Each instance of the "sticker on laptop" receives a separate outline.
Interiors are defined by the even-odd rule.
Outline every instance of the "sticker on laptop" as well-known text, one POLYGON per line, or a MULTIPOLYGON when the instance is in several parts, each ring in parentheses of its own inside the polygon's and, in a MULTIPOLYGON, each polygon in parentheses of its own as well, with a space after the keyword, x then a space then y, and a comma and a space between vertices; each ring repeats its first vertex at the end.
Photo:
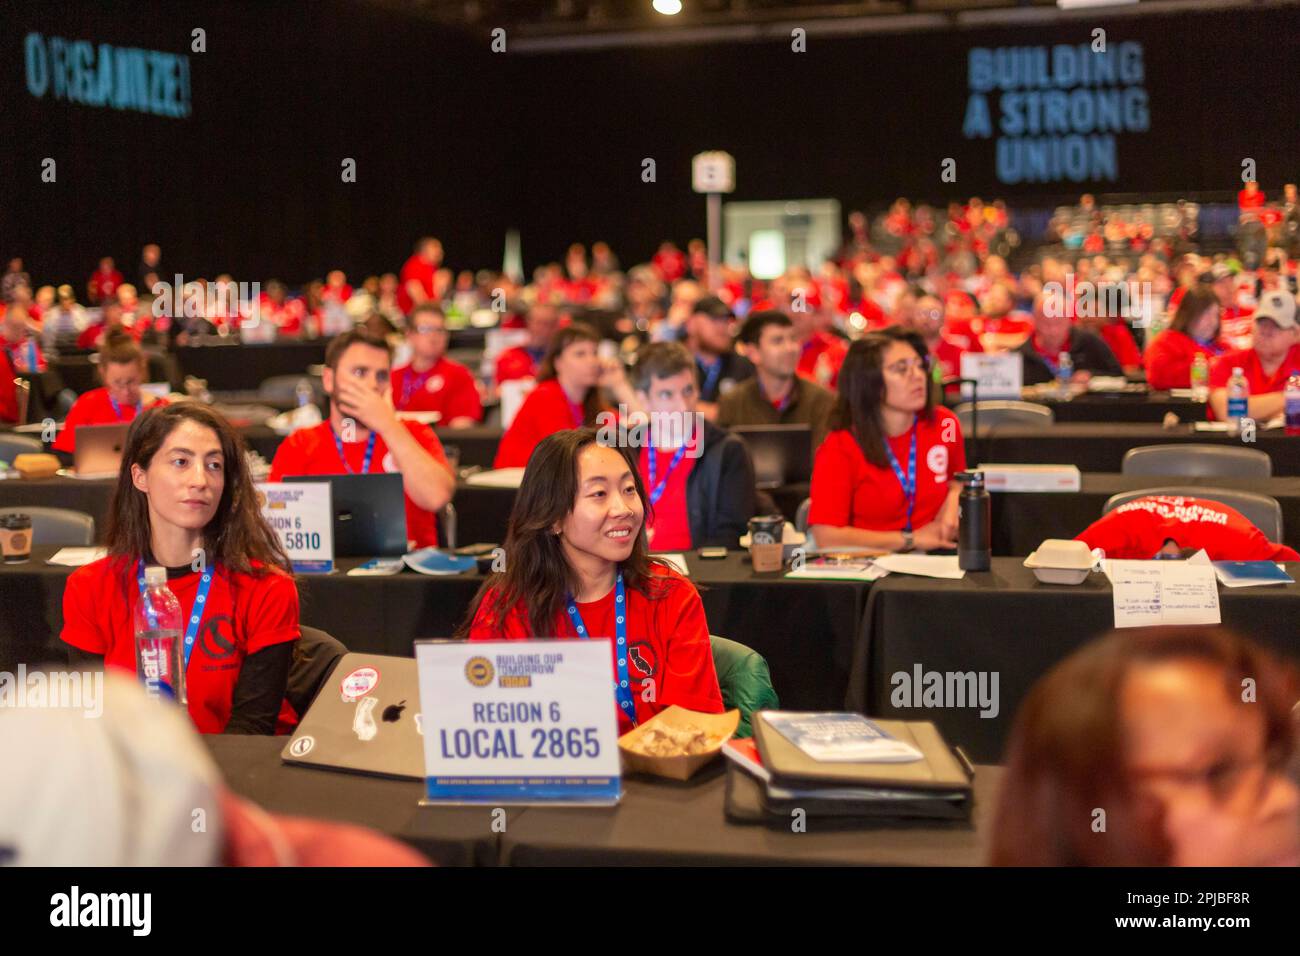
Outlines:
POLYGON ((313 737, 309 735, 305 735, 293 741, 289 748, 292 756, 299 757, 306 756, 313 749, 315 742, 313 737))
POLYGON ((342 699, 344 703, 352 703, 372 692, 379 682, 381 673, 374 667, 367 666, 356 669, 343 678, 341 685, 342 699))

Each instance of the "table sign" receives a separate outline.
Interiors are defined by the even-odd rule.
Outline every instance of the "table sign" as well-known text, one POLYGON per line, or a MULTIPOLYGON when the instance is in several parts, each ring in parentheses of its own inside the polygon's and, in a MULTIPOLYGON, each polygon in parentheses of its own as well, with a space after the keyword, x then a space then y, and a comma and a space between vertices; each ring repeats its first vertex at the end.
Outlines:
MULTIPOLYGON (((978 399, 982 401, 990 399, 1020 399, 1023 379, 1023 358, 1017 351, 997 354, 968 353, 961 355, 961 377, 974 380, 978 383, 978 399)), ((962 397, 969 400, 975 394, 971 385, 962 384, 962 397)))
POLYGON ((479 642, 416 641, 416 653, 426 770, 426 794, 423 804, 615 804, 621 796, 621 775, 611 649, 606 639, 479 642))
POLYGON ((255 485, 259 507, 263 516, 277 533, 292 563, 295 573, 330 573, 334 569, 333 520, 331 487, 328 482, 260 483, 255 485))
POLYGON ((1113 590, 1114 623, 1116 628, 1137 627, 1156 625, 1193 625, 1222 623, 1215 570, 1203 551, 1188 560, 1111 560, 1106 566, 1113 590))

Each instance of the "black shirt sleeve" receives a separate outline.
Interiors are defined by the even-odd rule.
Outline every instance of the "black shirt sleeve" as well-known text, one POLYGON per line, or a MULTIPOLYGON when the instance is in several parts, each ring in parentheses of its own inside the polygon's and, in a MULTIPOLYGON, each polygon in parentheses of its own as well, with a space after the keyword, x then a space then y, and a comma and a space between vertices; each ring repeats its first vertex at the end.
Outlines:
POLYGON ((749 519, 755 514, 756 500, 755 478, 748 450, 736 436, 728 436, 723 442, 720 450, 722 455, 717 493, 714 499, 715 511, 711 525, 712 534, 706 541, 692 542, 698 546, 724 546, 733 549, 739 547, 739 539, 747 532, 749 519))
POLYGON ((274 733, 277 719, 286 692, 295 641, 286 641, 266 647, 252 654, 244 660, 233 694, 231 718, 223 732, 227 734, 251 734, 270 735, 274 733))
POLYGON ((1101 375, 1120 376, 1124 374, 1121 364, 1103 338, 1089 333, 1080 337, 1078 350, 1073 357, 1077 368, 1101 375))

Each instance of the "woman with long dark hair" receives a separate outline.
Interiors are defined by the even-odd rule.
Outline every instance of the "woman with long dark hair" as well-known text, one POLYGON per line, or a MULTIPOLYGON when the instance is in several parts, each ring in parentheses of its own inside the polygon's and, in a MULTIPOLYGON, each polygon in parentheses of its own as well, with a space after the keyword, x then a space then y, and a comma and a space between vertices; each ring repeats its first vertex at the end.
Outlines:
POLYGON ((864 336, 851 345, 840 371, 838 400, 831 417, 830 432, 816 454, 812 479, 809 524, 819 547, 857 547, 899 551, 952 549, 956 544, 959 484, 953 477, 965 468, 963 439, 957 417, 946 409, 934 407, 930 383, 928 350, 918 334, 893 327, 864 336))
POLYGON ((709 632, 701 599, 690 581, 662 561, 648 557, 644 526, 646 495, 635 460, 626 450, 599 443, 594 428, 561 430, 543 439, 530 459, 510 517, 505 547, 505 570, 484 582, 458 635, 473 641, 563 637, 609 637, 614 661, 621 733, 673 704, 700 712, 720 712, 723 706, 712 657, 709 632))
POLYGON ((73 572, 65 588, 62 640, 88 657, 135 672, 134 607, 141 597, 146 566, 166 567, 167 584, 180 603, 186 628, 185 669, 189 712, 200 732, 272 733, 283 704, 294 643, 299 636, 299 601, 289 562, 274 532, 261 516, 241 437, 225 419, 208 407, 188 402, 147 410, 132 422, 126 442, 106 534, 107 556, 73 572))
POLYGON ((1300 791, 1285 770, 1295 744, 1291 709, 1298 696, 1294 670, 1255 644, 1217 626, 1115 631, 1075 652, 1034 685, 1015 718, 993 829, 991 857, 992 865, 1223 866, 1300 865, 1300 791))
POLYGON ((1220 338, 1220 303, 1212 288, 1198 286, 1190 290, 1183 296, 1169 325, 1148 344, 1144 357, 1148 384, 1154 389, 1186 388, 1190 386, 1191 368, 1197 354, 1205 356, 1207 365, 1226 349, 1220 338))
POLYGON ((598 352, 601 336, 591 325, 575 321, 557 332, 539 368, 537 387, 529 394, 500 441, 493 468, 525 467, 537 443, 557 430, 597 426, 597 415, 609 410, 602 396, 602 388, 608 388, 620 404, 628 408, 635 407, 636 399, 618 358, 602 359, 598 352))

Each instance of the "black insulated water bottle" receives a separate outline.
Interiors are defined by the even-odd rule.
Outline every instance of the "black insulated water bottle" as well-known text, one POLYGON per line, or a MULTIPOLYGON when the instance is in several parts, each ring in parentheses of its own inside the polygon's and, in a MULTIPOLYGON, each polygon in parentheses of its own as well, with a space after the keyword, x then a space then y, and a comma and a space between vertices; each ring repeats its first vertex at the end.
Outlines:
POLYGON ((968 571, 988 571, 991 566, 991 499, 984 485, 984 474, 980 471, 960 472, 956 477, 963 485, 959 498, 958 556, 960 569, 968 571))

